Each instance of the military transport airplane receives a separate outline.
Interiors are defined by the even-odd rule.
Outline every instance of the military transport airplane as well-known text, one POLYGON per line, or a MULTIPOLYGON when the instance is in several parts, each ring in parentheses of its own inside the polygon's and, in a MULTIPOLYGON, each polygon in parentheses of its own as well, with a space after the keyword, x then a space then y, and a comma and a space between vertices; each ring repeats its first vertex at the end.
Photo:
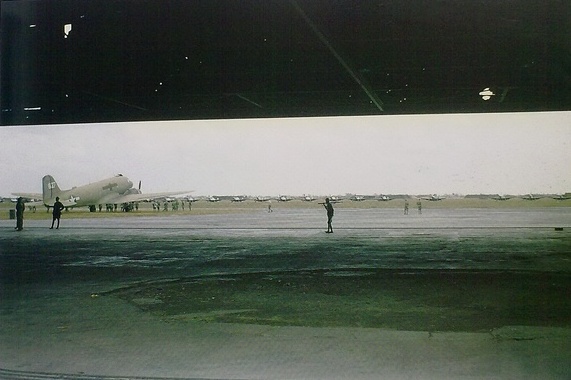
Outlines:
POLYGON ((445 199, 444 197, 441 197, 436 194, 433 194, 427 197, 422 197, 423 200, 434 201, 439 201, 445 199))
POLYGON ((511 197, 506 195, 498 194, 497 196, 493 196, 492 199, 496 200, 503 201, 511 199, 511 197))
POLYGON ((144 201, 152 199, 167 197, 173 195, 190 193, 191 191, 168 192, 149 194, 142 194, 139 181, 139 188, 133 188, 133 183, 126 177, 120 174, 113 177, 96 182, 66 190, 61 190, 55 180, 51 175, 47 175, 42 178, 42 194, 13 193, 15 195, 30 198, 42 199, 44 205, 49 208, 53 206, 56 197, 59 197, 65 208, 84 207, 89 207, 90 211, 95 211, 97 205, 114 204, 119 204, 144 201))
POLYGON ((380 195, 379 198, 376 199, 379 201, 389 201, 393 198, 388 197, 390 196, 384 195, 380 195))

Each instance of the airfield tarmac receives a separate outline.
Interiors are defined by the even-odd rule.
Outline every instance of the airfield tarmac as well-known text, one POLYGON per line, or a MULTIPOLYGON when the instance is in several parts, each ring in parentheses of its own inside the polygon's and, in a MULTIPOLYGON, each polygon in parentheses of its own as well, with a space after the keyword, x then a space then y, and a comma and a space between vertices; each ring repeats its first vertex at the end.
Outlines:
POLYGON ((406 217, 400 208, 336 208, 333 234, 325 234, 325 211, 317 207, 275 207, 271 214, 263 206, 237 212, 143 214, 118 217, 102 215, 63 216, 60 230, 49 230, 50 219, 26 218, 24 232, 13 231, 13 221, 0 219, 0 378, 122 378, 315 379, 440 378, 571 379, 571 209, 567 207, 499 208, 425 208, 420 215, 414 207, 406 217))

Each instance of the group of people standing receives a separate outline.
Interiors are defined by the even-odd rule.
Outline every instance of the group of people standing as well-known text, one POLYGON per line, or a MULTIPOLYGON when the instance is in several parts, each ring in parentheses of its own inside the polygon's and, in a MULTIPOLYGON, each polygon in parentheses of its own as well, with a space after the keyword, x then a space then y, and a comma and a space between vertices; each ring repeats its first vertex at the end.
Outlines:
MULTIPOLYGON (((404 215, 408 215, 409 213, 409 204, 408 200, 405 199, 404 208, 404 215)), ((419 199, 416 204, 417 205, 418 213, 421 214, 422 214, 422 204, 420 200, 421 199, 419 199)))
MULTIPOLYGON (((23 198, 19 197, 16 204, 16 225, 15 229, 18 231, 23 231, 23 215, 25 208, 25 204, 23 198)), ((57 221, 56 229, 59 229, 61 214, 61 212, 65 209, 64 204, 60 202, 59 197, 56 197, 56 201, 54 202, 52 214, 53 218, 52 219, 52 223, 50 229, 53 229, 55 222, 57 221)))

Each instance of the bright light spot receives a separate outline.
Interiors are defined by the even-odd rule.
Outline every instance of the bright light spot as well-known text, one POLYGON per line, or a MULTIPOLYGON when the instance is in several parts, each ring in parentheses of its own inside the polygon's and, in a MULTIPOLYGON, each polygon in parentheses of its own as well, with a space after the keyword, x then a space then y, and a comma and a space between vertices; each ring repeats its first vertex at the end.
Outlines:
POLYGON ((35 28, 36 26, 36 24, 30 24, 29 28, 30 27, 31 28, 35 28))
POLYGON ((478 94, 484 99, 482 100, 488 101, 486 100, 492 99, 490 98, 496 94, 489 89, 491 88, 486 88, 478 94))
POLYGON ((68 38, 70 31, 71 33, 72 28, 72 24, 65 24, 64 27, 64 38, 68 38))
POLYGON ((27 111, 37 111, 41 110, 41 107, 25 107, 24 110, 27 111))

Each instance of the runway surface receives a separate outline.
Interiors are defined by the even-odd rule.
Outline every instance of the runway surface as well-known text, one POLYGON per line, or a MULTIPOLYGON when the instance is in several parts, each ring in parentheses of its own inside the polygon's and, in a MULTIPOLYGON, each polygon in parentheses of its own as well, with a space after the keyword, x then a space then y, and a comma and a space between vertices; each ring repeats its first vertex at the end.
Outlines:
POLYGON ((13 231, 13 221, 0 221, 0 377, 19 378, 50 375, 203 378, 537 378, 571 378, 571 299, 571 214, 569 208, 521 209, 424 209, 422 215, 412 208, 406 217, 399 209, 337 209, 334 221, 335 234, 325 234, 325 210, 276 208, 272 214, 263 209, 251 213, 112 218, 63 219, 60 230, 49 230, 49 220, 26 220, 24 231, 13 231))

